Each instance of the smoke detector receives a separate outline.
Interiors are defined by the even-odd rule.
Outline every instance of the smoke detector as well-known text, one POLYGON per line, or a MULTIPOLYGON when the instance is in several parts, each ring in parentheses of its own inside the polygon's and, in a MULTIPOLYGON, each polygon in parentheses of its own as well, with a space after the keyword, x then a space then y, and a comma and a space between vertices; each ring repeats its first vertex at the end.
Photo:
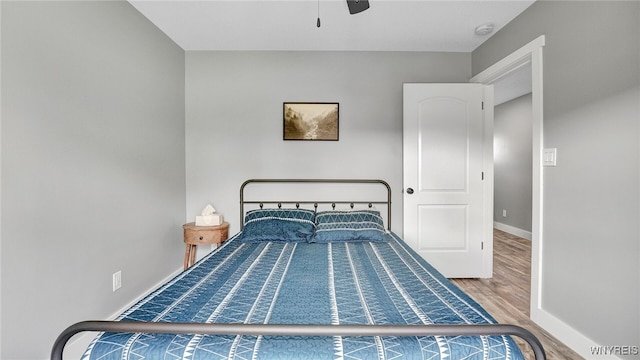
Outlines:
POLYGON ((488 24, 483 24, 476 27, 475 30, 475 34, 480 36, 484 36, 489 34, 493 32, 494 28, 494 25, 490 23, 486 23, 488 24))

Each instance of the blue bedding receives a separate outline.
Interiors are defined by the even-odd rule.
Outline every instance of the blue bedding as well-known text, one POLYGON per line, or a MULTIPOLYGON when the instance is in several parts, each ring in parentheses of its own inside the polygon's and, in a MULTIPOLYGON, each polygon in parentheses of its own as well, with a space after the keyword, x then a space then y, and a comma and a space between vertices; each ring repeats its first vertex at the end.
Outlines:
MULTIPOLYGON (((387 242, 352 242, 318 243, 294 242, 241 242, 237 234, 222 246, 142 300, 120 316, 119 320, 134 321, 242 323, 323 324, 483 324, 496 322, 489 314, 413 252, 394 233, 387 242)), ((469 337, 338 337, 234 336, 102 333, 91 344, 82 359, 346 359, 383 359, 404 358, 427 359, 523 359, 520 351, 509 336, 469 337)))

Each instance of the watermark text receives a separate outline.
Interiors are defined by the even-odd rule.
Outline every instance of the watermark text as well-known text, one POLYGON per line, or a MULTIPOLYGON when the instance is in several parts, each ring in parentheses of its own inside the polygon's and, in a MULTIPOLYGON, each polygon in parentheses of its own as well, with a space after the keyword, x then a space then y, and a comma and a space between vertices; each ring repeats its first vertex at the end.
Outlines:
POLYGON ((640 346, 620 345, 613 345, 611 346, 591 346, 590 351, 592 355, 606 355, 623 356, 628 355, 635 356, 640 355, 640 346))

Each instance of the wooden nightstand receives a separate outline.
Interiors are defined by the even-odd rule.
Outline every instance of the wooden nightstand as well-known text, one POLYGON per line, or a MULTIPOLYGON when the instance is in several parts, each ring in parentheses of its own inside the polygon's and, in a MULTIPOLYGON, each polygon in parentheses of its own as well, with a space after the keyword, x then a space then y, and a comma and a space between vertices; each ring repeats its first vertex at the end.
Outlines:
POLYGON ((219 246, 227 239, 229 223, 225 222, 218 226, 195 226, 195 222, 191 222, 183 225, 184 233, 184 241, 186 245, 184 264, 184 268, 185 270, 195 263, 196 250, 198 245, 208 245, 215 244, 219 246))

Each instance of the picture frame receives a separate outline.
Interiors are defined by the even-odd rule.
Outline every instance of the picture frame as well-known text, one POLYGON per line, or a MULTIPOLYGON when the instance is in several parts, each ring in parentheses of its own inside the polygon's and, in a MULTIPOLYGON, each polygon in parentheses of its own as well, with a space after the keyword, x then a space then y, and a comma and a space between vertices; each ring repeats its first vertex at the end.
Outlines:
POLYGON ((283 102, 283 140, 312 141, 339 141, 339 103, 335 102, 283 102))

